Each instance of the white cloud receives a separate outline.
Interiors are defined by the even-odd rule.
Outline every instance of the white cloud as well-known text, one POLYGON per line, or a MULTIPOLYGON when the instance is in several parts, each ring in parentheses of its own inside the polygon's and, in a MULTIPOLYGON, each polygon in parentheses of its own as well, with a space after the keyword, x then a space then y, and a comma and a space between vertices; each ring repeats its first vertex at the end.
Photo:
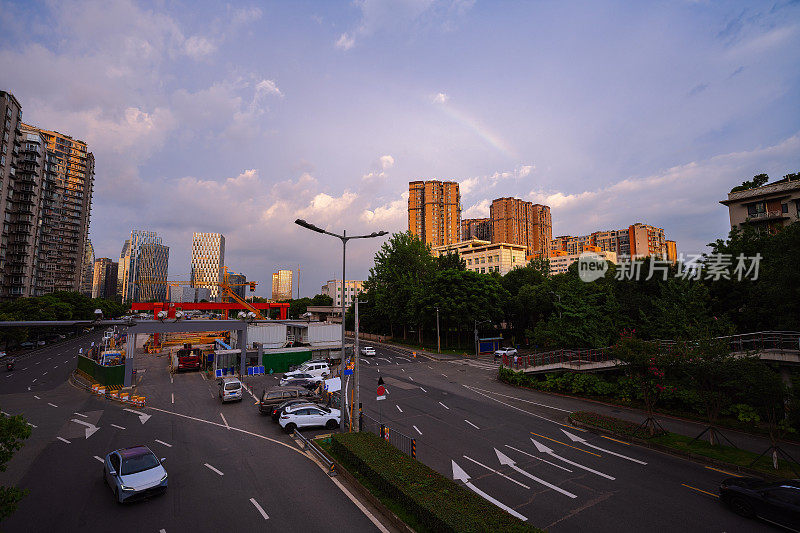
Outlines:
POLYGON ((255 90, 256 97, 259 97, 263 95, 274 95, 278 96, 282 98, 284 96, 273 80, 265 80, 267 79, 261 81, 256 85, 255 90))
POLYGON ((390 201, 371 210, 364 210, 361 215, 361 220, 367 223, 371 223, 377 225, 382 225, 378 229, 390 231, 403 231, 408 219, 407 217, 408 199, 409 194, 406 190, 398 200, 390 201))
POLYGON ((528 177, 535 169, 535 165, 519 165, 510 171, 497 171, 490 175, 484 176, 478 176, 465 179, 459 183, 462 196, 466 196, 478 190, 483 191, 493 188, 500 182, 506 180, 517 180, 528 177))
POLYGON ((337 41, 336 40, 335 46, 340 49, 347 51, 354 47, 355 43, 355 37, 346 33, 342 33, 337 41))
POLYGON ((211 41, 204 37, 196 35, 188 38, 184 43, 184 50, 186 54, 194 60, 198 60, 216 51, 216 46, 211 41))
POLYGON ((438 104, 442 104, 446 103, 449 99, 449 97, 446 93, 440 92, 439 92, 432 99, 433 103, 438 104))
POLYGON ((485 218, 489 217, 490 210, 491 200, 487 199, 483 199, 462 212, 462 219, 479 218, 485 218))
POLYGON ((371 171, 361 177, 363 181, 368 181, 387 177, 386 171, 393 167, 395 162, 394 158, 390 155, 382 155, 371 166, 371 171))

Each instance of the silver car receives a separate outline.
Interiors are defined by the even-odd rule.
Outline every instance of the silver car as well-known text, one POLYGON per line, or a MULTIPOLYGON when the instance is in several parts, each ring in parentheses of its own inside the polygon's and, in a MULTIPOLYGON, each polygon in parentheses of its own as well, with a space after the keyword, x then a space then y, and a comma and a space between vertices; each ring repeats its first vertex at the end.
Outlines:
POLYGON ((146 498, 164 492, 167 487, 167 473, 161 463, 164 459, 159 460, 148 447, 142 445, 112 451, 105 457, 103 477, 104 481, 112 490, 118 502, 121 503, 140 498, 146 498))

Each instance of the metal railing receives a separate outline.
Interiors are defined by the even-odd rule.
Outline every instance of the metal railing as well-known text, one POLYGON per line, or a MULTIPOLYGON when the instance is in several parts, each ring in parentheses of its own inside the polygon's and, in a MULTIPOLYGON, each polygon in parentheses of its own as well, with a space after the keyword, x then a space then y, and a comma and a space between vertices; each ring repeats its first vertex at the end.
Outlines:
POLYGON ((311 450, 314 454, 323 464, 326 468, 329 476, 336 476, 335 464, 322 453, 313 442, 305 437, 299 430, 295 429, 294 436, 302 442, 303 447, 311 450))
POLYGON ((389 426, 361 412, 360 431, 369 431, 384 439, 400 451, 416 459, 416 439, 412 438, 389 426))

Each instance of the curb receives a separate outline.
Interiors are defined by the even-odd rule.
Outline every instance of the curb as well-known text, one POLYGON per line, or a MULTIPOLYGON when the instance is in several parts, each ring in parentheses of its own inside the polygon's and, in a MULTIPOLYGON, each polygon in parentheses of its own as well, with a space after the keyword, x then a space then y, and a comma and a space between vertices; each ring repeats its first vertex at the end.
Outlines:
POLYGON ((335 471, 352 485, 359 494, 366 500, 388 521, 396 528, 400 531, 411 533, 416 533, 413 529, 404 522, 387 507, 374 495, 355 478, 347 469, 342 466, 340 462, 332 458, 328 452, 321 447, 317 445, 317 447, 325 457, 335 465, 335 471))
POLYGON ((608 435, 623 439, 639 446, 647 448, 690 461, 707 465, 721 467, 734 472, 775 481, 783 479, 782 477, 765 473, 760 471, 744 467, 690 452, 684 452, 659 444, 617 433, 604 428, 600 428, 575 420, 570 415, 566 419, 569 424, 582 428, 595 433, 599 433, 608 435))

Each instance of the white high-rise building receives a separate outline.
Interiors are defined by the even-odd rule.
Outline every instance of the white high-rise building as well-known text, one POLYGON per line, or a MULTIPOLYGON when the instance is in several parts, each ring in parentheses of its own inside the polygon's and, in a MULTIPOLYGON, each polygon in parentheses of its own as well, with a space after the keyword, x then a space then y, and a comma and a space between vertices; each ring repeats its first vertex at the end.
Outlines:
POLYGON ((212 299, 216 301, 221 295, 218 283, 223 280, 224 272, 225 237, 219 233, 202 233, 194 232, 192 239, 191 272, 191 281, 192 287, 208 288, 212 299))
POLYGON ((347 280, 343 289, 341 280, 329 280, 326 285, 321 286, 321 293, 325 295, 330 296, 333 300, 333 306, 338 307, 342 306, 342 301, 344 300, 345 309, 352 305, 357 294, 363 291, 363 281, 355 280, 347 280))

